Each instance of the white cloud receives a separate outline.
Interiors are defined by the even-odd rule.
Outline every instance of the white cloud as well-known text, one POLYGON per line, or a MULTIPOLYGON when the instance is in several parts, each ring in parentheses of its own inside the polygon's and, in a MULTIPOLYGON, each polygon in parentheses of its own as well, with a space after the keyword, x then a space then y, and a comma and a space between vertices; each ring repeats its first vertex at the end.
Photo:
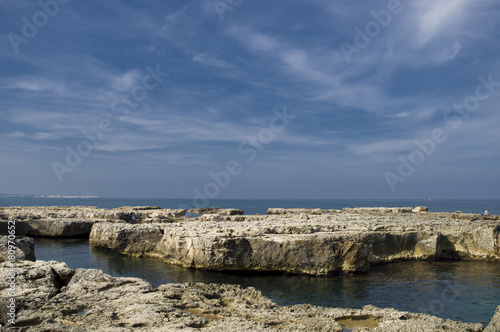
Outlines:
POLYGON ((459 53, 462 48, 462 45, 457 41, 455 41, 452 46, 443 49, 442 52, 438 54, 435 58, 435 60, 437 64, 441 64, 449 61, 455 58, 459 53))
POLYGON ((111 76, 111 87, 116 90, 123 92, 128 92, 132 87, 136 86, 141 78, 141 74, 138 70, 129 70, 127 72, 111 76))
POLYGON ((422 1, 417 4, 423 12, 418 25, 417 45, 422 46, 438 35, 444 32, 448 32, 448 28, 461 19, 468 4, 472 0, 429 0, 425 1, 422 1))
POLYGON ((204 52, 206 53, 201 53, 196 55, 192 58, 194 62, 217 68, 224 70, 231 70, 236 68, 237 67, 230 63, 225 60, 219 58, 212 52, 204 52))
POLYGON ((350 149, 354 154, 361 155, 366 155, 382 153, 390 153, 410 151, 410 150, 415 148, 415 144, 413 140, 405 139, 395 139, 391 140, 383 140, 372 143, 366 144, 361 144, 351 145, 350 149))
POLYGON ((14 138, 18 138, 26 136, 25 135, 25 134, 19 131, 14 131, 13 133, 7 134, 6 135, 6 136, 14 138))

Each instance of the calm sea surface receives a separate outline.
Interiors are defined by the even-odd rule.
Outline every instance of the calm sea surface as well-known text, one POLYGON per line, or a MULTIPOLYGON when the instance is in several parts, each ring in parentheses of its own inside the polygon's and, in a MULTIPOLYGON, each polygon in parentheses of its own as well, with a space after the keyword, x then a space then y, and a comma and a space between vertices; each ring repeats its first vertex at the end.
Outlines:
POLYGON ((246 214, 266 214, 268 208, 307 208, 340 209, 347 207, 403 207, 426 206, 433 212, 454 212, 458 210, 465 213, 482 213, 488 208, 492 214, 500 214, 500 200, 422 200, 349 200, 345 199, 327 200, 263 200, 215 199, 208 201, 194 201, 190 199, 154 199, 96 198, 83 199, 77 198, 0 198, 0 206, 72 206, 76 205, 95 206, 99 208, 115 208, 123 206, 156 206, 164 208, 182 208, 189 209, 195 207, 210 207, 214 206, 222 208, 236 208, 244 210, 246 214))
MULTIPOLYGON (((182 268, 165 264, 159 260, 124 256, 107 249, 88 246, 88 239, 57 239, 37 238, 35 242, 36 259, 64 261, 72 268, 98 268, 112 275, 144 278, 156 286, 163 283, 195 282, 240 284, 244 287, 253 286, 278 303, 284 305, 303 303, 332 307, 358 308, 370 304, 380 307, 390 307, 402 310, 427 313, 440 317, 469 322, 488 324, 500 302, 500 263, 488 262, 416 262, 392 264, 373 267, 370 273, 345 276, 319 277, 276 275, 228 274, 182 268)), ((487 209, 498 215, 500 211, 500 200, 463 201, 459 200, 252 200, 211 200, 209 206, 243 209, 246 214, 265 214, 268 207, 282 207, 330 208, 384 206, 388 207, 417 206, 424 205, 437 212, 452 212, 459 210, 463 212, 480 213, 487 209)), ((55 206, 88 205, 106 208, 143 205, 170 208, 184 208, 193 206, 192 200, 172 199, 53 199, 31 198, 0 198, 0 206, 55 206)))

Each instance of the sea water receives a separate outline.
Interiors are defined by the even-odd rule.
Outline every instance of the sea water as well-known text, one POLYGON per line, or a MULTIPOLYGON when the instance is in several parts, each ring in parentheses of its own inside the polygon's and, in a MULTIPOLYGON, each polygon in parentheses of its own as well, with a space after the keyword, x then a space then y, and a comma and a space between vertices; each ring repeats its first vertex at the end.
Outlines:
POLYGON ((393 308, 404 311, 427 313, 439 317, 468 322, 488 324, 500 302, 500 262, 461 261, 443 262, 410 262, 373 266, 369 273, 326 277, 303 276, 286 274, 277 274, 271 275, 248 273, 234 274, 184 268, 164 263, 159 259, 131 257, 119 254, 109 249, 90 246, 87 239, 70 239, 36 238, 35 243, 35 253, 38 260, 53 260, 66 262, 71 268, 97 268, 113 276, 136 277, 143 278, 156 286, 166 283, 178 283, 191 282, 239 284, 243 287, 255 287, 279 304, 284 305, 307 303, 326 307, 359 308, 369 304, 384 308, 393 308))
POLYGON ((148 199, 130 198, 30 198, 16 197, 12 198, 0 197, 0 206, 74 206, 79 205, 110 209, 125 206, 155 206, 175 209, 179 208, 186 209, 201 207, 235 208, 244 210, 245 214, 266 214, 268 208, 309 208, 336 209, 360 207, 404 207, 427 206, 431 212, 451 212, 460 211, 464 213, 483 213, 488 208, 492 214, 500 214, 500 200, 461 200, 429 199, 406 199, 382 200, 366 199, 362 200, 336 199, 309 200, 257 199, 214 199, 207 201, 188 199, 164 199, 152 198, 148 199))

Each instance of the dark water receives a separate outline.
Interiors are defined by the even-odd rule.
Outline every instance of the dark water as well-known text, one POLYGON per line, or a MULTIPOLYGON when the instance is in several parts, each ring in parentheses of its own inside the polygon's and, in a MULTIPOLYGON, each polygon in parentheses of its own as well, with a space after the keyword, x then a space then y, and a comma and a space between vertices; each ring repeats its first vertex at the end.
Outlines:
POLYGON ((317 277, 282 275, 235 275, 182 268, 165 264, 155 259, 128 257, 103 248, 91 247, 86 239, 53 239, 37 238, 36 243, 36 255, 38 260, 52 260, 63 261, 73 268, 97 268, 115 276, 139 277, 147 280, 156 286, 165 283, 194 282, 239 284, 245 287, 252 286, 258 289, 281 305, 305 303, 330 307, 357 308, 370 304, 380 307, 391 307, 400 310, 428 313, 439 317, 487 325, 500 302, 500 263, 476 262, 420 262, 402 263, 373 267, 369 274, 329 277, 317 277))
POLYGON ((340 209, 347 207, 403 207, 426 206, 433 212, 454 212, 459 210, 465 213, 482 213, 488 208, 492 214, 500 214, 500 200, 447 200, 441 199, 437 200, 431 199, 395 200, 350 200, 346 199, 324 200, 267 200, 215 199, 203 202, 195 202, 191 199, 154 199, 100 198, 79 199, 71 198, 6 198, 0 197, 0 206, 72 206, 76 205, 95 206, 102 208, 115 208, 123 206, 157 206, 165 208, 182 208, 189 209, 195 207, 205 207, 236 208, 243 209, 246 214, 266 214, 268 208, 307 208, 340 209))

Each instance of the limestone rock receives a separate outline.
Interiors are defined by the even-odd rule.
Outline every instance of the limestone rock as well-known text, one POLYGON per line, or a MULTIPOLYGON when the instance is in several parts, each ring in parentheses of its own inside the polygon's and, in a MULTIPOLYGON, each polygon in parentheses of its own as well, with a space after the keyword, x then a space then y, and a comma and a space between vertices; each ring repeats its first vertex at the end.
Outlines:
POLYGON ((416 213, 423 212, 429 212, 428 207, 423 206, 420 206, 413 208, 412 212, 416 213))
POLYGON ((122 221, 131 222, 130 213, 134 212, 136 219, 133 223, 155 223, 172 222, 182 219, 186 213, 186 209, 163 209, 159 207, 142 206, 122 207, 115 209, 98 209, 97 207, 77 206, 70 207, 0 207, 0 235, 8 235, 8 229, 9 221, 16 221, 16 236, 23 236, 72 237, 88 236, 94 223, 105 221, 121 222, 122 221))
POLYGON ((32 238, 26 237, 16 237, 14 241, 9 241, 8 236, 4 236, 0 235, 0 262, 4 262, 8 261, 9 251, 9 244, 14 243, 15 249, 15 261, 24 260, 28 260, 35 261, 34 242, 32 238))
POLYGON ((499 332, 500 330, 500 306, 498 306, 494 315, 494 316, 488 325, 485 329, 484 332, 499 332))
POLYGON ((91 245, 109 248, 125 254, 136 256, 146 256, 155 257, 156 248, 163 235, 163 229, 158 225, 135 225, 124 223, 112 223, 107 222, 95 224, 90 234, 89 240, 91 245))
POLYGON ((266 212, 270 215, 285 215, 283 214, 292 215, 309 214, 316 215, 320 215, 324 213, 328 213, 332 211, 333 210, 323 210, 318 208, 314 209, 302 208, 290 208, 286 209, 284 208, 269 208, 266 212))
POLYGON ((202 214, 199 219, 199 220, 204 221, 222 221, 222 218, 220 214, 202 214))
POLYGON ((345 208, 341 211, 344 213, 373 213, 377 214, 394 213, 412 213, 414 208, 410 207, 398 207, 394 208, 380 207, 358 207, 356 208, 345 208))
POLYGON ((212 207, 208 208, 199 208, 191 209, 187 212, 204 215, 205 214, 211 214, 230 215, 230 216, 237 215, 243 215, 244 211, 240 209, 229 208, 227 209, 223 209, 216 207, 212 207))
POLYGON ((371 212, 367 213, 303 214, 285 214, 262 216, 223 216, 207 214, 193 220, 167 224, 133 225, 122 223, 98 223, 94 225, 90 238, 91 244, 114 249, 122 253, 160 258, 166 262, 187 267, 212 270, 251 271, 276 271, 317 275, 326 275, 350 272, 367 272, 370 265, 405 260, 432 260, 442 258, 486 260, 500 260, 500 222, 492 220, 478 220, 466 223, 459 220, 450 220, 448 215, 432 213, 399 213, 371 212), (224 219, 224 222, 205 222, 224 219), (244 223, 234 218, 244 218, 244 223))
POLYGON ((78 269, 72 271, 70 279, 63 280, 57 275, 62 263, 54 262, 24 262, 19 266, 19 292, 16 296, 16 325, 9 323, 5 303, 9 302, 8 286, 4 283, 10 272, 4 264, 0 264, 0 323, 11 331, 129 331, 162 331, 202 329, 208 331, 329 331, 342 332, 343 328, 354 329, 370 328, 374 331, 465 331, 478 332, 483 330, 482 325, 451 321, 427 315, 366 306, 362 309, 327 308, 308 305, 279 306, 253 287, 243 289, 237 285, 224 285, 193 283, 187 284, 166 284, 155 288, 140 278, 116 278, 97 270, 78 269))

